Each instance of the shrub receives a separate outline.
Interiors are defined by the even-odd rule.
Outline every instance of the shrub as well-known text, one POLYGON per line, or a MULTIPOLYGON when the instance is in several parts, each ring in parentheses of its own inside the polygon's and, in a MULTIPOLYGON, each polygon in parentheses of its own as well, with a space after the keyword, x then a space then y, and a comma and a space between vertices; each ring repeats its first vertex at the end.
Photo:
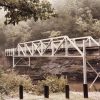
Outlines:
POLYGON ((49 86, 50 92, 56 93, 57 92, 64 92, 64 88, 66 83, 65 79, 63 77, 59 78, 56 76, 47 76, 45 80, 39 81, 38 80, 38 84, 34 86, 33 91, 35 93, 39 95, 43 93, 44 88, 42 87, 45 85, 49 86))
POLYGON ((33 86, 32 83, 31 79, 27 76, 23 75, 24 76, 18 75, 14 72, 12 72, 8 74, 4 73, 2 75, 0 78, 0 92, 4 93, 9 94, 9 93, 18 92, 18 88, 20 84, 24 86, 24 89, 26 92, 31 91, 33 86))
POLYGON ((0 66, 0 78, 4 72, 1 65, 0 66))

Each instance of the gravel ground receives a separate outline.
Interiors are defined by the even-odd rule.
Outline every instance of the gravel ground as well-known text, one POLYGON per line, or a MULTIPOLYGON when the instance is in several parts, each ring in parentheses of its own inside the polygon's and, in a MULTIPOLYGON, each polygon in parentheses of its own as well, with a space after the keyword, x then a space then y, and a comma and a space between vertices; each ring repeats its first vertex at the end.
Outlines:
MULTIPOLYGON (((42 94, 42 96, 39 96, 26 93, 24 93, 24 99, 22 100, 67 100, 65 98, 65 94, 63 93, 58 93, 50 94, 50 95, 49 99, 45 99, 42 94)), ((81 92, 71 92, 70 95, 71 93, 70 98, 70 100, 100 100, 100 92, 89 92, 89 99, 84 99, 83 97, 83 93, 81 92)), ((14 97, 12 98, 8 96, 4 96, 4 100, 19 100, 19 98, 18 97, 14 97)))

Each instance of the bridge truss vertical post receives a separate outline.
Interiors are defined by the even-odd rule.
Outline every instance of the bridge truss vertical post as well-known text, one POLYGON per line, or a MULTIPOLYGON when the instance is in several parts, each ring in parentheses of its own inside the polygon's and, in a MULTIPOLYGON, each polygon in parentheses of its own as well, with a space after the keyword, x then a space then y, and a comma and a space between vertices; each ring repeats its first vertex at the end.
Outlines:
POLYGON ((89 46, 90 48, 92 44, 91 40, 91 37, 89 37, 89 46))
POLYGON ((51 44, 52 56, 54 56, 54 45, 52 37, 51 39, 51 44))
POLYGON ((68 41, 65 36, 65 55, 68 56, 68 45, 69 47, 68 41))

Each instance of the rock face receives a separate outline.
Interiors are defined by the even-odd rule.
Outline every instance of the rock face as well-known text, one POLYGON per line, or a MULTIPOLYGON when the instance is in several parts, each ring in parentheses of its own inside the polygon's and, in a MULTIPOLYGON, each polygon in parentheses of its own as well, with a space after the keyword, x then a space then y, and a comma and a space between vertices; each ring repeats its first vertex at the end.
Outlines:
MULTIPOLYGON (((79 58, 75 59, 77 58, 70 59, 72 58, 31 58, 31 65, 30 67, 26 66, 18 66, 13 69, 18 72, 18 73, 23 75, 24 74, 29 75, 33 81, 33 82, 35 81, 44 79, 44 76, 49 75, 47 74, 59 75, 57 76, 61 75, 65 75, 67 76, 69 80, 76 81, 82 81, 83 79, 83 72, 82 59, 79 58)), ((94 60, 89 60, 90 64, 99 72, 100 72, 100 60, 98 59, 92 59, 94 60)), ((87 72, 88 80, 92 80, 94 79, 96 75, 93 71, 88 65, 87 67, 87 72)), ((12 62, 12 59, 9 59, 9 62, 12 62)), ((4 58, 6 62, 8 61, 6 60, 8 59, 4 58)), ((8 66, 12 64, 7 64, 8 66)))
MULTIPOLYGON (((28 75, 33 79, 31 80, 35 81, 39 80, 44 79, 44 76, 49 74, 58 75, 65 75, 67 76, 69 80, 74 81, 82 81, 83 79, 83 74, 82 59, 77 58, 79 59, 77 59, 73 58, 75 59, 61 58, 43 58, 45 59, 41 58, 34 58, 36 59, 31 59, 31 67, 20 67, 20 66, 15 68, 16 71, 20 73, 18 74, 26 74, 28 75)), ((100 62, 100 60, 96 59, 96 60, 94 59, 89 61, 94 68, 99 72, 100 72, 100 66, 99 68, 100 62)), ((88 65, 87 67, 87 72, 88 80, 92 80, 94 79, 96 75, 93 71, 88 65)))
POLYGON ((7 56, 6 58, 3 52, 0 52, 0 68, 1 68, 5 70, 7 70, 10 66, 11 68, 11 64, 7 58, 7 56))

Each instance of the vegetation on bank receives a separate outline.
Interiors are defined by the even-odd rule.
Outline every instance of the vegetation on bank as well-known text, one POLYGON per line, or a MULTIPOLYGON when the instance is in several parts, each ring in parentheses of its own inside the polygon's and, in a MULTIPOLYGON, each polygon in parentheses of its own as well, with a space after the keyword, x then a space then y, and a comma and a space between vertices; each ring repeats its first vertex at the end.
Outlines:
POLYGON ((37 85, 34 85, 33 87, 33 91, 34 93, 39 95, 42 94, 43 94, 44 88, 45 85, 49 86, 50 92, 55 93, 60 92, 64 92, 65 85, 67 84, 66 78, 65 80, 64 77, 57 78, 59 77, 52 75, 48 75, 50 76, 46 76, 45 80, 39 81, 38 81, 37 85))
POLYGON ((56 93, 57 92, 64 92, 65 83, 66 85, 67 83, 63 77, 59 78, 56 76, 51 75, 53 76, 48 75, 50 76, 46 76, 45 80, 39 81, 38 81, 36 85, 33 85, 33 84, 29 76, 23 75, 19 75, 15 72, 13 71, 9 73, 3 72, 5 71, 0 70, 0 92, 1 94, 12 95, 18 95, 19 85, 23 85, 24 89, 24 91, 28 92, 32 92, 34 94, 39 94, 37 95, 43 94, 44 89, 43 86, 45 85, 49 86, 50 90, 50 92, 56 93))
POLYGON ((31 79, 27 76, 25 75, 19 75, 15 72, 6 73, 6 72, 1 71, 0 74, 0 92, 1 94, 5 94, 9 95, 15 92, 16 93, 17 93, 19 89, 19 85, 23 85, 24 87, 24 89, 26 92, 31 91, 33 86, 32 83, 31 79))

